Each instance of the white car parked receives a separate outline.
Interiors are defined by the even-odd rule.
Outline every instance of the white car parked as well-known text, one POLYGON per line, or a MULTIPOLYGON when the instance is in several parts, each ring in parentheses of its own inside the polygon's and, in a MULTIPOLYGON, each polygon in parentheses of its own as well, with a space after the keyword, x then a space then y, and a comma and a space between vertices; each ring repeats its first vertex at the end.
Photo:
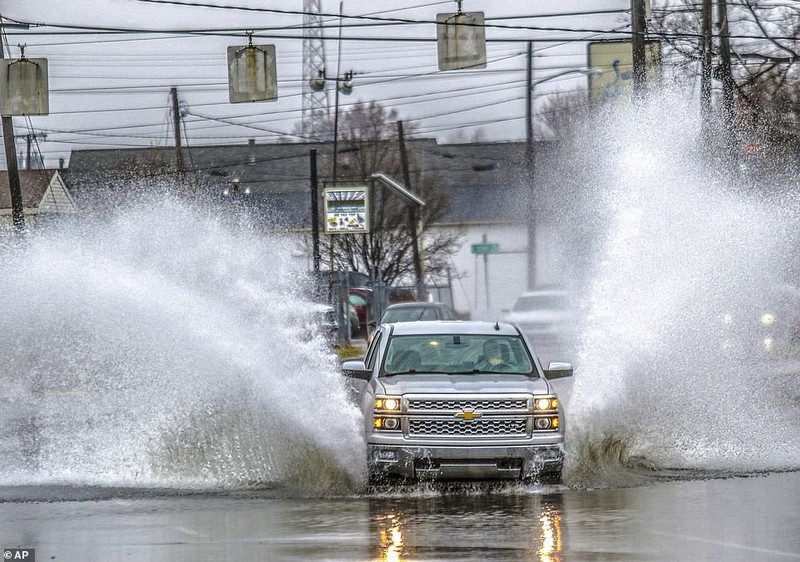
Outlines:
POLYGON ((576 315, 573 300, 570 292, 559 289, 541 289, 523 293, 516 301, 511 310, 505 310, 504 321, 518 326, 523 333, 528 337, 536 349, 555 346, 569 349, 574 341, 576 315))

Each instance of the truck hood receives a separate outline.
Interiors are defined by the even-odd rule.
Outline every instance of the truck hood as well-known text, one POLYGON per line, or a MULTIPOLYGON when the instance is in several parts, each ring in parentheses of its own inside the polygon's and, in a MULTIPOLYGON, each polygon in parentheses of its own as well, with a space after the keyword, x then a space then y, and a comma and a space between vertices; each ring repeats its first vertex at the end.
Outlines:
POLYGON ((491 393, 495 394, 520 393, 543 394, 550 392, 550 388, 546 379, 540 378, 531 378, 521 375, 508 375, 504 374, 486 375, 452 375, 438 374, 434 375, 414 374, 378 378, 377 382, 379 387, 378 391, 390 395, 416 394, 463 393, 491 393))

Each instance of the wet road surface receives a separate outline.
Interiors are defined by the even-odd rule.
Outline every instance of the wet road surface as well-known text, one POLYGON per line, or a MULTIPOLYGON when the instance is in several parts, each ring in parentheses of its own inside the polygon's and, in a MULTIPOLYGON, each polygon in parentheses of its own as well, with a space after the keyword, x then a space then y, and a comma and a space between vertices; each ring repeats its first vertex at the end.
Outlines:
POLYGON ((663 481, 616 489, 578 490, 562 487, 528 487, 476 485, 379 490, 367 496, 331 498, 293 498, 275 490, 213 494, 137 490, 43 487, 3 488, 0 492, 0 547, 5 548, 35 548, 36 559, 61 561, 158 560, 193 561, 203 560, 348 561, 374 560, 499 561, 534 560, 538 561, 601 560, 638 561, 671 560, 800 560, 800 471, 745 477, 663 481))

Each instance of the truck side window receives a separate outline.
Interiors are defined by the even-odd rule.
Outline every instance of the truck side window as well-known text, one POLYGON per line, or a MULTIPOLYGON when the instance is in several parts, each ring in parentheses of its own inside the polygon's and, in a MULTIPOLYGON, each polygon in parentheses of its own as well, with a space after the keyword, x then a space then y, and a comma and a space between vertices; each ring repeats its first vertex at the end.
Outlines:
POLYGON ((382 338, 383 332, 379 330, 375 335, 371 343, 366 355, 365 360, 365 365, 368 370, 372 370, 374 368, 375 360, 377 356, 377 351, 380 345, 380 342, 382 338))

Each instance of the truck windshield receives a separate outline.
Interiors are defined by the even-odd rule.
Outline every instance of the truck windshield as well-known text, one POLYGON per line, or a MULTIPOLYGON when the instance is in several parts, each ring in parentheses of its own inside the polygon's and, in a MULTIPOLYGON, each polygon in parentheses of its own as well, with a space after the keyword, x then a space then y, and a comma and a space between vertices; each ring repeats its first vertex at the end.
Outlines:
POLYGON ((453 334, 449 335, 429 335, 395 336, 390 339, 383 368, 384 375, 391 375, 411 373, 441 373, 456 374, 489 373, 537 374, 532 360, 523 341, 519 336, 499 335, 453 334))

